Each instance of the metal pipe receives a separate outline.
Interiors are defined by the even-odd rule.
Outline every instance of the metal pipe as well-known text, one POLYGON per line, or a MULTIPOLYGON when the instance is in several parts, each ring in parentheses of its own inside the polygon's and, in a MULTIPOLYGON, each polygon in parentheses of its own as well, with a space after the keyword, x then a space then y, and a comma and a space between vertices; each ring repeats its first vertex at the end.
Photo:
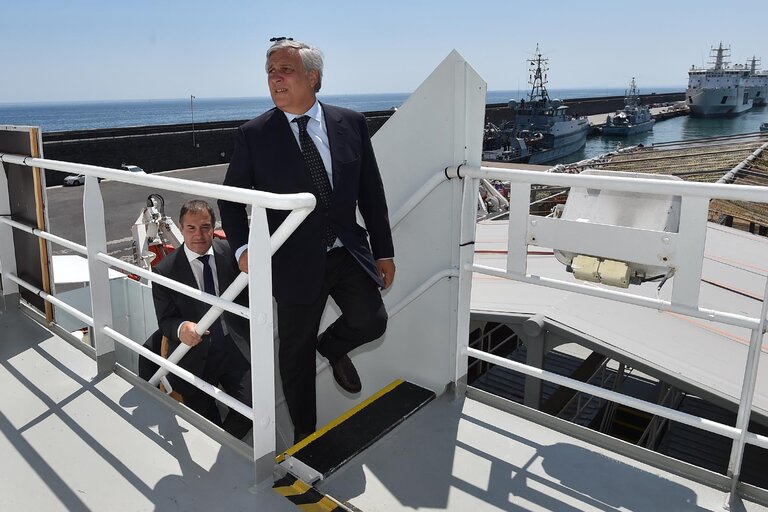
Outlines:
POLYGON ((83 255, 87 255, 87 248, 84 246, 45 231, 43 231, 35 227, 15 221, 7 217, 0 217, 0 222, 1 222, 25 232, 38 236, 83 255))
POLYGON ((761 154, 768 146, 768 141, 762 145, 739 164, 731 169, 728 173, 721 177, 716 183, 731 183, 734 179, 738 172, 742 170, 745 166, 751 162, 761 154))
MULTIPOLYGON (((738 201, 750 201, 768 203, 768 187, 726 184, 696 183, 676 180, 642 179, 576 174, 550 173, 510 169, 501 170, 497 168, 461 166, 460 174, 471 177, 511 181, 520 183, 539 184, 558 186, 605 189, 657 195, 674 195, 695 197, 727 199, 738 201)), ((458 166, 447 170, 456 173, 458 166)))
MULTIPOLYGON (((312 210, 311 208, 301 208, 292 211, 270 237, 270 244, 271 256, 275 253, 312 210)), ((248 274, 241 272, 222 295, 215 299, 224 301, 222 305, 242 307, 231 303, 248 284, 248 274)), ((222 309, 214 304, 197 324, 197 333, 201 336, 221 314, 222 309)), ((191 347, 185 344, 181 343, 167 359, 176 364, 187 354, 191 347)), ((155 373, 149 381, 151 385, 157 386, 168 372, 161 367, 155 373)), ((245 313, 244 318, 250 318, 250 311, 244 307, 245 313)), ((197 290, 196 293, 202 293, 209 297, 216 297, 197 290)), ((170 279, 175 285, 185 286, 170 279)), ((152 277, 162 277, 154 273, 152 277)), ((188 286, 191 291, 196 290, 188 286)))
POLYGON ((395 315, 437 283, 445 278, 456 277, 459 275, 458 270, 454 269, 446 269, 435 274, 427 280, 420 286, 394 306, 388 313, 390 317, 395 315))
POLYGON ((742 389, 737 416, 736 426, 742 431, 742 435, 737 438, 733 444, 729 462, 727 474, 731 477, 731 496, 735 496, 736 489, 741 471, 745 441, 752 410, 752 405, 757 377, 757 373, 768 311, 768 280, 765 286, 761 311, 759 326, 752 331, 742 386, 742 389))
POLYGON ((252 408, 242 403, 218 388, 210 384, 201 378, 182 368, 164 358, 109 327, 104 327, 102 332, 124 346, 140 354, 166 370, 166 373, 172 373, 209 395, 225 404, 230 408, 249 418, 253 417, 253 412, 252 408))
POLYGON ((442 183, 448 179, 444 173, 440 173, 433 176, 413 194, 410 197, 392 217, 391 222, 392 230, 417 206, 435 189, 442 183))
MULTIPOLYGON (((248 274, 241 272, 225 291, 220 296, 220 300, 227 301, 228 304, 235 299, 248 284, 248 274)), ((213 305, 197 323, 196 331, 198 335, 202 336, 222 313, 222 309, 213 305)), ((176 364, 183 358, 192 347, 181 342, 178 347, 168 357, 169 362, 176 364)), ((161 366, 155 373, 149 381, 150 385, 157 386, 162 378, 168 373, 161 366)), ((215 297, 215 296, 204 294, 210 297, 215 297)))
POLYGON ((466 346, 463 351, 465 355, 477 358, 537 378, 573 389, 652 414, 656 415, 733 439, 737 438, 741 433, 740 429, 721 424, 710 420, 677 411, 655 404, 573 379, 497 356, 483 352, 466 346))
POLYGON ((93 318, 83 313, 77 309, 54 296, 28 283, 12 273, 8 273, 7 277, 10 280, 63 310, 87 325, 92 327, 94 324, 93 318))
POLYGON ((196 288, 186 285, 174 280, 142 268, 104 253, 97 253, 98 260, 121 269, 162 285, 168 288, 183 294, 189 297, 230 312, 244 318, 249 318, 249 312, 247 308, 238 304, 234 304, 220 297, 206 293, 196 288))
POLYGON ((298 208, 314 208, 315 198, 311 193, 281 194, 270 193, 261 191, 201 182, 164 176, 155 176, 151 174, 137 174, 105 167, 65 162, 55 160, 36 158, 21 155, 0 153, 0 161, 31 167, 38 167, 60 171, 104 178, 147 187, 151 187, 196 195, 204 195, 218 199, 247 204, 257 204, 262 207, 279 210, 290 210, 298 208))
POLYGON ((662 311, 667 311, 750 329, 758 328, 759 319, 715 310, 699 308, 697 309, 675 305, 667 301, 644 297, 637 295, 563 281, 545 277, 514 273, 499 269, 476 264, 468 266, 468 269, 479 273, 557 289, 632 304, 662 311))

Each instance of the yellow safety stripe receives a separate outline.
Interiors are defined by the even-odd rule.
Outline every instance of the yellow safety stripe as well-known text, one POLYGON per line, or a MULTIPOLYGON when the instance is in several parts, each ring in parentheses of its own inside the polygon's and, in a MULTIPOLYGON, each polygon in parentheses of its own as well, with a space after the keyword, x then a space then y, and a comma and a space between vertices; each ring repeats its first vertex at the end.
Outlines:
POLYGON ((306 512, 329 512, 339 510, 338 504, 332 500, 326 497, 316 503, 310 504, 305 504, 297 505, 297 507, 306 512))
POLYGON ((298 443, 290 447, 276 458, 277 463, 281 463, 287 456, 294 454, 325 433, 339 425, 370 404, 393 390, 404 382, 402 379, 397 379, 388 385, 333 420, 298 443))
POLYGON ((281 495, 293 503, 297 508, 307 512, 324 512, 341 511, 346 509, 340 506, 337 502, 323 494, 313 487, 298 479, 295 479, 290 485, 285 485, 277 487, 273 487, 273 491, 281 495))
POLYGON ((283 496, 286 497, 303 494, 307 492, 311 487, 307 484, 301 480, 296 479, 290 486, 274 487, 273 488, 274 491, 283 496))

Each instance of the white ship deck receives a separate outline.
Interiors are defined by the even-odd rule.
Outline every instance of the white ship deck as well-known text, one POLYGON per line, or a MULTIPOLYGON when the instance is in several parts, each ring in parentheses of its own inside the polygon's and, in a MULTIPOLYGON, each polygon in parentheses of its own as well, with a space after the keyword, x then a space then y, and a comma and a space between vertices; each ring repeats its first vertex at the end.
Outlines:
MULTIPOLYGON (((367 512, 382 512, 395 510, 502 511, 594 511, 617 510, 648 511, 652 510, 685 511, 721 510, 726 498, 725 493, 584 442, 469 398, 456 400, 445 395, 319 486, 322 490, 367 512)), ((756 511, 768 509, 750 502, 741 501, 734 510, 756 511)))
MULTIPOLYGON (((0 313, 4 341, 0 350, 1 381, 5 391, 0 399, 0 457, 4 461, 0 481, 0 510, 90 511, 253 510, 295 510, 290 503, 269 490, 251 494, 252 467, 244 453, 207 435, 146 392, 115 374, 98 379, 93 359, 37 324, 15 309, 0 313)), ((470 398, 454 400, 448 392, 318 486, 323 491, 364 511, 419 510, 681 510, 719 510, 726 499, 726 493, 603 449, 470 398)), ((756 511, 768 509, 744 500, 740 510, 756 511)))
MULTIPOLYGON (((632 305, 483 275, 475 275, 473 282, 472 314, 490 316, 543 314, 549 319, 583 335, 585 342, 591 349, 633 362, 637 367, 651 369, 669 378, 700 390, 713 399, 738 404, 749 342, 749 330, 632 305)), ((764 256, 768 253, 767 238, 709 223, 700 293, 702 307, 722 309, 759 317, 762 297, 768 274, 764 256)), ((506 262, 507 221, 478 223, 475 261, 484 265, 503 268, 506 262)), ((543 254, 529 258, 530 271, 535 274, 576 281, 552 255, 543 254)), ((755 411, 768 418, 768 366, 764 362, 759 369, 753 405, 755 411)), ((657 283, 647 283, 634 288, 647 297, 655 297, 657 283)), ((661 298, 669 298, 669 285, 661 290, 661 298)))
POLYGON ((256 495, 249 490, 253 482, 253 467, 244 444, 240 450, 212 437, 184 419, 141 387, 137 387, 114 373, 98 379, 94 360, 64 340, 44 329, 16 309, 0 312, 0 381, 3 391, 0 395, 0 498, 0 510, 9 511, 195 511, 296 510, 289 502, 269 490, 256 495))

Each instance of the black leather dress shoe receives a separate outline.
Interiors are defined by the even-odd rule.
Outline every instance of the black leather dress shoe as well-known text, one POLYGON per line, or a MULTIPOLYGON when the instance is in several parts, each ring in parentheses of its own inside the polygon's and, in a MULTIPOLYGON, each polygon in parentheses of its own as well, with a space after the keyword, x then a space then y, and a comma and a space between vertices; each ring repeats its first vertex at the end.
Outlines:
POLYGON ((344 355, 336 361, 330 364, 336 381, 342 389, 350 393, 359 393, 361 390, 361 382, 358 374, 353 364, 348 356, 344 355))

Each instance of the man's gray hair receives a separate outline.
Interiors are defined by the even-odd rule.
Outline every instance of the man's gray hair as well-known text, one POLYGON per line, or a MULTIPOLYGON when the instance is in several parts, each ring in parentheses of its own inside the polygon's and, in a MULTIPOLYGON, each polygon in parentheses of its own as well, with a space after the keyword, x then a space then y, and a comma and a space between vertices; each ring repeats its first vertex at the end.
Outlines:
MULTIPOLYGON (((318 80, 315 86, 315 92, 319 92, 321 88, 323 69, 323 57, 322 53, 319 49, 302 42, 288 39, 283 39, 276 42, 267 50, 266 57, 268 61, 270 56, 276 51, 284 49, 294 49, 298 51, 304 67, 307 72, 314 70, 318 72, 318 80)), ((264 65, 268 72, 268 62, 264 65)))

